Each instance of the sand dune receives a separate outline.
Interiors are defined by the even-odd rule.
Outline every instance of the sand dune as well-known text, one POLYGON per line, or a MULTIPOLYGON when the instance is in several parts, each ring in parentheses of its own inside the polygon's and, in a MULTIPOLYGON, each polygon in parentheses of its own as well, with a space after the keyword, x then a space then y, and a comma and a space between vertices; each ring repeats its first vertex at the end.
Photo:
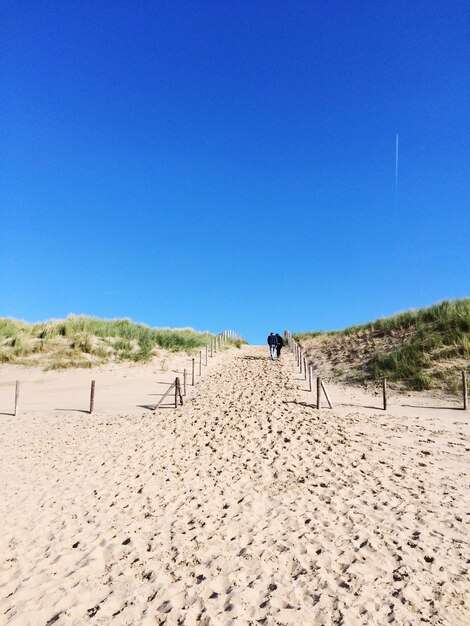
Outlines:
POLYGON ((25 414, 0 418, 2 497, 0 503, 2 568, 0 574, 0 622, 10 625, 245 624, 445 624, 458 626, 470 623, 469 528, 470 427, 467 413, 451 411, 438 416, 429 409, 394 408, 389 412, 361 408, 345 388, 332 388, 332 397, 346 402, 331 411, 314 409, 287 351, 279 362, 268 361, 266 348, 247 347, 223 354, 182 408, 151 413, 101 411, 91 416, 74 412, 25 414))

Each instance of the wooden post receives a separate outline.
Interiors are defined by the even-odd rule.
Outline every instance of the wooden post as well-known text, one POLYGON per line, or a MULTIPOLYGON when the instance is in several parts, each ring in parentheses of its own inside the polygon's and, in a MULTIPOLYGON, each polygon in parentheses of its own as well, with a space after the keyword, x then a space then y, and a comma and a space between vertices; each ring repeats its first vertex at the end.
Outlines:
POLYGON ((15 389, 15 397, 14 416, 16 416, 18 411, 19 396, 19 392, 20 384, 18 380, 16 380, 15 389))
POLYGON ((94 405, 95 387, 95 380, 92 380, 91 383, 90 395, 89 414, 93 414, 92 413, 94 409, 94 405))
POLYGON ((186 396, 186 377, 187 373, 185 368, 183 371, 183 395, 186 396))
POLYGON ((311 393, 312 389, 312 367, 310 364, 308 367, 309 385, 309 390, 311 393))
POLYGON ((387 410, 387 381, 385 377, 384 377, 382 381, 383 402, 383 410, 387 410))
POLYGON ((171 383, 171 384, 167 390, 162 396, 155 406, 153 410, 155 412, 163 402, 163 401, 167 396, 173 389, 175 387, 176 387, 176 378, 175 382, 171 383))
POLYGON ((467 410, 468 406, 468 397, 467 378, 466 371, 462 371, 462 377, 463 397, 463 410, 467 410))
POLYGON ((203 375, 202 374, 202 351, 199 351, 199 376, 203 375))
POLYGON ((302 367, 303 355, 301 351, 299 351, 299 363, 300 373, 302 373, 302 367))
POLYGON ((210 356, 212 359, 213 355, 213 339, 211 339, 210 350, 210 356))
POLYGON ((321 381, 321 387, 324 393, 328 403, 330 409, 332 409, 332 405, 330 399, 323 381, 321 381))
POLYGON ((181 405, 183 405, 183 399, 181 391, 181 385, 179 377, 177 377, 175 383, 176 381, 176 385, 178 392, 178 397, 181 405))
POLYGON ((316 381, 317 401, 317 409, 320 409, 321 399, 321 378, 319 377, 317 377, 316 381))
POLYGON ((196 359, 192 358, 192 386, 196 385, 195 384, 195 360, 196 359))
POLYGON ((178 406, 178 400, 182 406, 183 404, 183 398, 181 392, 181 386, 179 377, 177 377, 176 376, 174 385, 175 389, 175 408, 179 407, 178 406))
POLYGON ((308 379, 307 378, 307 369, 306 360, 305 356, 303 360, 304 372, 304 380, 308 379))
POLYGON ((209 365, 208 364, 208 347, 206 344, 205 349, 205 366, 209 365))

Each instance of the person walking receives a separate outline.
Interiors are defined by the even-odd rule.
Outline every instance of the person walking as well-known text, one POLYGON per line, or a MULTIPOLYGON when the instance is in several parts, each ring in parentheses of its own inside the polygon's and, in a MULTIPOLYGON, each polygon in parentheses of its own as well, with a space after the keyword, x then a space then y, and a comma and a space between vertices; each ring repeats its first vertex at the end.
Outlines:
POLYGON ((276 358, 277 350, 277 336, 272 332, 271 332, 267 339, 267 341, 270 351, 270 356, 273 361, 276 358))
POLYGON ((279 358, 281 353, 281 350, 283 346, 283 338, 278 334, 276 334, 277 343, 276 344, 277 358, 279 358))

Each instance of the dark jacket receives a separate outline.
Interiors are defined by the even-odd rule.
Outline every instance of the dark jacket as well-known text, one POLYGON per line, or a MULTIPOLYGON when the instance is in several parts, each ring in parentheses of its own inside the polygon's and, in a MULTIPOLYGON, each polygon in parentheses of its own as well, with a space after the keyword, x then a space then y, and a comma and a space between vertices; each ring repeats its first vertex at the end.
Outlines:
POLYGON ((283 338, 278 334, 276 334, 277 343, 275 344, 279 347, 283 347, 283 338))
POLYGON ((277 344, 277 336, 273 334, 270 334, 267 339, 267 342, 269 346, 276 346, 277 344))

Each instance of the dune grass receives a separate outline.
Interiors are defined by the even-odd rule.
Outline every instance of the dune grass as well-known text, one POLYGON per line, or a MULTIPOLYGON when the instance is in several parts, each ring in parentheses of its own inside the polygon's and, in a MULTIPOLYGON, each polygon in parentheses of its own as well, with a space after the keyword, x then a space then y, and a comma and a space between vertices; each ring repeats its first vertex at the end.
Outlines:
POLYGON ((363 333, 372 333, 377 337, 391 335, 398 331, 405 331, 406 338, 388 351, 378 351, 364 365, 362 376, 364 380, 386 377, 390 380, 404 383, 407 387, 418 390, 431 388, 436 377, 445 379, 450 371, 446 372, 436 366, 452 359, 464 361, 463 367, 469 369, 470 349, 470 297, 461 300, 443 301, 427 308, 412 310, 362 325, 352 326, 340 331, 297 333, 294 337, 301 342, 313 337, 331 338, 345 336, 355 336, 360 343, 363 333))
POLYGON ((190 352, 209 343, 212 335, 208 333, 200 333, 190 329, 160 329, 134 323, 127 319, 107 320, 84 316, 70 316, 64 320, 50 321, 34 324, 29 324, 12 319, 0 318, 0 362, 31 364, 42 364, 46 362, 46 368, 53 369, 71 367, 89 367, 108 361, 148 361, 154 356, 156 349, 160 348, 175 352, 180 351, 190 352))

